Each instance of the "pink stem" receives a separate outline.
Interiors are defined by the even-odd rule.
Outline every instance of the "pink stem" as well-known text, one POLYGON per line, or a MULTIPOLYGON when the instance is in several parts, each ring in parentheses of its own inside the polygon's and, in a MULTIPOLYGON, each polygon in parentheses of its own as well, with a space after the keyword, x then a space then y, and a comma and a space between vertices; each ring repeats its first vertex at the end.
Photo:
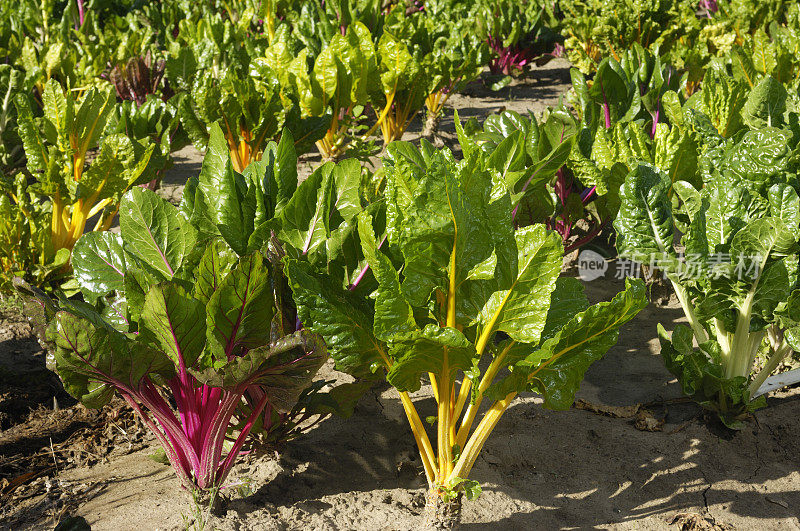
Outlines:
POLYGON ((74 29, 78 29, 83 25, 84 21, 84 4, 83 0, 77 0, 77 4, 79 17, 79 26, 74 29))
POLYGON ((222 464, 219 467, 216 473, 218 484, 224 482, 246 438, 249 434, 256 419, 260 415, 267 403, 268 395, 265 393, 255 410, 251 414, 222 464))
MULTIPOLYGON (((354 291, 357 287, 366 274, 370 268, 368 263, 364 268, 355 280, 353 284, 347 288, 351 291, 354 291)), ((380 249, 386 240, 388 236, 384 236, 377 248, 380 249)))

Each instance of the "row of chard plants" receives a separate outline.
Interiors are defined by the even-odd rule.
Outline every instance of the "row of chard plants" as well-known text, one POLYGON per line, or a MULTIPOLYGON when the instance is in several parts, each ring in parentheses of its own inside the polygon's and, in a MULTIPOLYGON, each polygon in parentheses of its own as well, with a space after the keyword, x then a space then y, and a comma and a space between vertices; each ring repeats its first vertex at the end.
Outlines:
MULTIPOLYGON (((534 48, 520 54, 518 42, 546 33, 547 9, 501 0, 476 2, 429 2, 423 5, 376 1, 306 2, 293 1, 161 2, 146 5, 77 0, 62 3, 34 0, 12 3, 4 0, 0 24, 0 269, 0 290, 8 291, 12 277, 21 276, 40 287, 59 285, 72 291, 69 252, 85 229, 108 230, 125 192, 138 184, 156 190, 176 151, 190 143, 203 152, 207 149, 212 123, 221 125, 234 167, 240 173, 252 162, 261 160, 270 141, 279 141, 284 128, 292 132, 298 156, 317 151, 325 161, 353 157, 364 160, 392 141, 401 139, 412 120, 424 114, 427 131, 432 135, 449 98, 479 76, 487 64, 498 74, 486 82, 502 85, 530 62, 534 48)), ((535 49, 552 48, 552 37, 535 49)))
MULTIPOLYGON (((298 185, 297 158, 315 146, 357 149, 359 117, 372 112, 378 119, 363 129, 382 128, 405 100, 398 79, 381 70, 381 54, 416 34, 375 30, 416 16, 403 6, 373 19, 341 9, 328 39, 315 17, 261 16, 267 48, 256 59, 233 39, 256 15, 202 15, 205 22, 180 24, 163 69, 177 93, 174 112, 156 143, 149 125, 132 134, 134 119, 120 109, 164 108, 159 97, 119 106, 110 90, 97 87, 64 91, 63 81, 52 75, 35 91, 15 96, 17 129, 35 186, 19 173, 11 193, 19 235, 39 219, 47 229, 8 249, 34 254, 58 247, 58 263, 48 271, 71 271, 70 280, 48 294, 38 288, 50 275, 15 280, 67 391, 90 407, 100 407, 118 393, 139 413, 157 437, 184 487, 199 497, 218 492, 242 449, 258 441, 287 442, 327 415, 349 416, 360 396, 379 379, 398 390, 429 486, 425 520, 432 529, 457 526, 463 497, 476 498, 481 487, 469 474, 490 434, 519 392, 537 392, 548 409, 569 409, 586 369, 616 343, 620 328, 648 304, 645 283, 631 278, 613 300, 590 306, 577 279, 561 275, 563 256, 603 233, 615 235, 618 255, 659 269, 675 292, 689 324, 658 330, 663 358, 687 394, 734 429, 765 402, 764 393, 791 379, 769 377, 800 348, 800 293, 797 289, 800 212, 800 110, 797 6, 780 11, 769 25, 738 26, 728 49, 703 58, 699 72, 676 60, 680 42, 633 42, 587 67, 577 62, 567 100, 538 117, 507 112, 479 121, 455 119, 461 158, 424 140, 415 146, 386 133, 382 167, 374 172, 355 157, 323 164, 298 185), (158 176, 156 160, 168 158, 171 141, 185 132, 207 151, 200 174, 188 180, 180 206, 172 205, 144 186, 158 176), (429 383, 437 406, 434 418, 422 419, 410 394, 429 383), (330 357, 352 383, 321 382, 316 373, 330 357), (258 114, 255 101, 270 102, 264 129, 240 125, 258 114), (245 97, 258 84, 275 87, 270 99, 245 97), (755 260, 753 272, 742 276, 742 260, 755 260), (120 232, 104 231, 118 215, 120 232), (189 31, 203 36, 180 42, 189 31)), ((700 28, 741 19, 708 9, 692 13, 700 28)), ((570 4, 587 17, 592 3, 570 4)))

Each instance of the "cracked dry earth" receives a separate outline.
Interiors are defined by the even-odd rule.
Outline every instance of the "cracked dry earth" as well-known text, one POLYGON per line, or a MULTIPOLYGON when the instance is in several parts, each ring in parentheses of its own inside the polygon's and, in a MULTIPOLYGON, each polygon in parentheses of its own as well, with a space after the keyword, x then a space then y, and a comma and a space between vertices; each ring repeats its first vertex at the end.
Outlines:
MULTIPOLYGON (((800 438, 796 437, 800 412, 800 388, 779 393, 741 431, 732 432, 705 418, 697 407, 681 399, 680 387, 662 365, 655 330, 659 321, 669 330, 683 317, 675 299, 663 306, 650 305, 622 329, 618 344, 588 371, 574 408, 561 412, 544 410, 535 396, 518 398, 500 421, 471 474, 484 488, 479 500, 464 503, 463 529, 764 530, 800 530, 800 438)), ((351 420, 329 418, 277 455, 246 456, 231 474, 235 484, 226 490, 218 514, 210 517, 209 527, 222 530, 345 529, 411 530, 421 525, 425 486, 414 443, 396 392, 379 386, 363 396, 351 420)), ((0 529, 43 529, 68 516, 83 516, 94 530, 179 529, 191 521, 191 505, 170 468, 151 459, 156 441, 143 435, 144 445, 118 439, 121 450, 104 455, 93 449, 94 460, 43 470, 20 496, 0 494, 0 529)), ((564 65, 552 64, 527 81, 509 88, 506 94, 485 96, 477 89, 451 101, 463 114, 481 117, 504 107, 521 110, 555 104, 569 79, 564 65)), ((165 180, 164 194, 177 201, 186 177, 200 170, 200 159, 192 147, 176 155, 176 166, 165 180)), ((585 284, 591 301, 608 300, 624 286, 609 276, 585 284)), ((0 360, 38 350, 34 340, 17 337, 9 341, 0 334, 0 360)), ((435 405, 428 385, 412 396, 423 418, 434 413, 435 405)), ((0 433, 0 469, 12 448, 3 440, 17 426, 0 433)), ((452 143, 452 120, 442 120, 442 138, 452 143)), ((342 378, 329 365, 323 368, 322 378, 342 378)), ((30 445, 48 446, 47 438, 31 436, 30 445)), ((104 444, 103 430, 95 431, 96 443, 104 444)), ((134 426, 124 425, 125 433, 140 435, 134 426)))

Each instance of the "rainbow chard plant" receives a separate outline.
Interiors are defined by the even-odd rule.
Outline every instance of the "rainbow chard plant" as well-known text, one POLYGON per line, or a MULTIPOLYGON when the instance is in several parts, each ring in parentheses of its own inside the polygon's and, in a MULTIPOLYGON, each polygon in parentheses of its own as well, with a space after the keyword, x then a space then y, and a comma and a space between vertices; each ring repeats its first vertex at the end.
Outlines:
MULTIPOLYGON (((211 128, 207 154, 200 173, 187 182, 180 208, 182 215, 198 232, 198 241, 214 245, 218 259, 210 267, 223 268, 256 252, 261 252, 269 263, 271 299, 274 303, 273 317, 264 331, 272 344, 303 330, 283 270, 281 259, 287 253, 277 235, 301 245, 308 260, 323 263, 336 258, 336 249, 319 245, 334 233, 344 243, 352 229, 351 217, 360 210, 361 202, 356 194, 361 181, 361 168, 355 161, 323 165, 298 187, 297 158, 294 139, 288 129, 282 132, 280 143, 271 142, 265 146, 263 159, 252 163, 241 173, 236 171, 221 127, 215 123, 211 128)), ((349 416, 357 400, 366 389, 370 382, 347 383, 331 386, 332 382, 316 381, 303 386, 299 401, 292 408, 284 409, 269 400, 261 411, 261 400, 271 391, 259 384, 248 386, 236 413, 238 428, 243 429, 255 412, 252 429, 261 443, 278 444, 294 438, 330 414, 349 416), (322 386, 330 388, 323 393, 322 386)))
POLYGON ((481 130, 473 118, 462 126, 457 120, 460 143, 466 154, 478 149, 485 154, 484 166, 502 178, 512 192, 512 222, 518 227, 541 223, 561 236, 566 252, 570 252, 593 240, 614 216, 618 202, 618 195, 613 185, 608 186, 613 174, 609 172, 581 182, 566 165, 576 147, 578 123, 564 108, 551 110, 538 121, 533 115, 525 116, 509 111, 487 117, 481 130))
POLYGON ((163 82, 166 61, 164 59, 154 60, 151 52, 148 51, 145 56, 132 57, 126 62, 118 64, 109 70, 107 77, 114 87, 118 98, 125 100, 132 100, 139 106, 143 105, 149 95, 159 95, 163 92, 164 98, 168 99, 171 95, 171 91, 163 82))
POLYGON ((45 338, 51 352, 53 368, 60 376, 67 391, 88 407, 101 407, 116 393, 125 399, 157 437, 183 486, 197 495, 212 493, 222 487, 253 425, 266 407, 290 412, 327 356, 322 342, 304 330, 271 342, 270 334, 275 308, 272 266, 259 250, 239 257, 221 239, 202 245, 201 234, 170 204, 147 189, 135 188, 124 196, 120 210, 120 233, 89 233, 79 240, 74 251, 73 266, 84 301, 61 298, 56 302, 17 282, 24 294, 38 296, 47 326, 45 338), (255 385, 261 391, 258 402, 236 432, 230 434, 245 393, 255 385))
POLYGON ((543 396, 545 408, 568 409, 586 369, 616 342, 619 327, 635 316, 646 304, 644 284, 634 279, 613 300, 590 307, 576 278, 559 278, 563 255, 562 239, 540 224, 515 230, 511 221, 512 195, 505 183, 482 166, 480 150, 457 162, 448 150, 437 151, 424 140, 421 149, 400 141, 388 147, 385 211, 362 211, 357 218, 359 247, 369 266, 364 283, 353 289, 302 257, 286 259, 285 265, 303 325, 324 337, 338 368, 355 375, 384 376, 398 391, 420 453, 429 488, 426 509, 427 529, 451 529, 459 524, 462 497, 475 498, 481 487, 468 476, 495 426, 519 393, 533 390, 543 396), (434 434, 429 434, 410 395, 424 384, 429 382, 437 408, 434 434))
POLYGON ((485 0, 478 3, 476 14, 480 23, 485 26, 487 42, 494 56, 489 63, 490 70, 493 74, 514 75, 521 73, 531 66, 537 54, 541 55, 540 50, 552 50, 557 35, 547 28, 548 20, 553 18, 546 7, 536 2, 527 2, 512 0, 485 0))

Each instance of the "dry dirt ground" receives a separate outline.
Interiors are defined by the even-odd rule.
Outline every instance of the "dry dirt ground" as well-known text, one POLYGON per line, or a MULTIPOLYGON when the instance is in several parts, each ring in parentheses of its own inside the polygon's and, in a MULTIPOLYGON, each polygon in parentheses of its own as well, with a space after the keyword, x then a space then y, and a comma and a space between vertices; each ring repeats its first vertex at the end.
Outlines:
MULTIPOLYGON (((464 529, 597 529, 774 530, 800 529, 800 439, 796 436, 800 405, 800 389, 779 393, 741 431, 731 432, 705 417, 697 407, 681 399, 678 385, 661 364, 655 332, 657 321, 669 329, 682 318, 675 300, 664 306, 650 305, 622 330, 618 344, 588 371, 574 408, 563 412, 543 410, 536 396, 518 398, 499 423, 471 474, 484 486, 479 500, 464 503, 464 529)), ((154 442, 133 416, 118 403, 94 413, 74 404, 44 367, 43 355, 18 312, 6 310, 0 316, 0 529, 45 529, 71 517, 84 517, 94 530, 177 529, 193 523, 191 503, 170 468, 153 460, 154 442)), ((414 529, 420 525, 425 486, 415 446, 395 391, 380 386, 363 396, 351 419, 328 418, 276 455, 246 456, 236 468, 216 516, 210 516, 210 526, 220 530, 277 529, 414 529)), ((524 81, 490 96, 477 87, 450 101, 462 115, 484 117, 497 109, 536 110, 556 102, 569 78, 563 63, 552 63, 524 81)), ((164 194, 177 200, 185 177, 200 170, 198 155, 190 148, 177 154, 176 166, 165 180, 164 194)), ((585 284, 591 301, 607 300, 623 287, 610 270, 606 277, 585 284)), ((434 413, 434 403, 428 386, 413 395, 422 416, 434 413)), ((442 122, 443 136, 452 135, 452 120, 442 122)), ((322 377, 336 377, 328 365, 322 377)))

